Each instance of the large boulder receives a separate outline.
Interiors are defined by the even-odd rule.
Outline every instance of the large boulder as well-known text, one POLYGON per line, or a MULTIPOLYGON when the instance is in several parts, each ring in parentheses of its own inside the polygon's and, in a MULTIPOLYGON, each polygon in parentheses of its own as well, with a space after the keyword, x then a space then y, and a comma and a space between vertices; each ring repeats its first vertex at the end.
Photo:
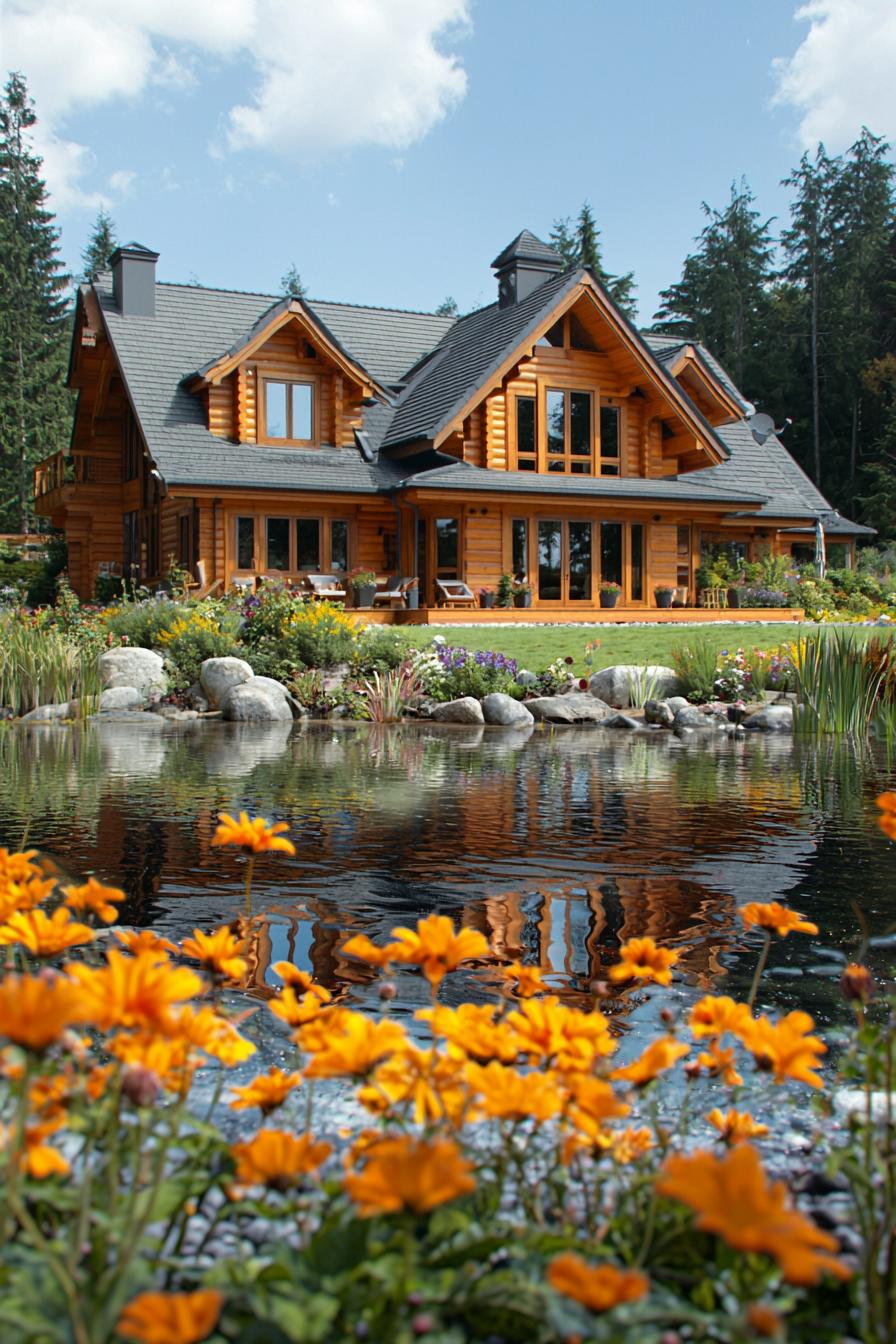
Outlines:
POLYGON ((646 723, 668 728, 672 726, 676 712, 666 700, 648 699, 644 705, 644 715, 646 723))
POLYGON ((485 723, 500 726, 522 727, 531 726, 535 720, 527 707, 507 694, 496 692, 486 696, 480 701, 485 723))
POLYGON ((680 678, 674 669, 660 665, 639 666, 635 665, 614 665, 592 674, 589 684, 591 693, 614 708, 621 709, 629 708, 643 700, 645 691, 649 692, 651 698, 660 699, 679 694, 683 688, 680 678))
POLYGON ((99 670, 103 689, 134 688, 139 692, 141 702, 145 703, 166 693, 168 689, 168 679, 164 669, 164 662, 161 655, 152 650, 130 646, 106 650, 99 657, 99 670))
POLYGON ((525 702, 525 706, 530 712, 536 721, 577 724, 590 722, 594 723, 603 721, 612 711, 611 707, 596 697, 588 693, 574 691, 560 695, 536 698, 525 702))
POLYGON ((103 690, 100 695, 98 708, 100 713, 136 710, 142 708, 143 701, 140 691, 134 686, 114 686, 103 690))
POLYGON ((713 712, 706 712, 698 707, 687 704, 677 711, 674 717, 673 726, 676 731, 680 729, 714 729, 723 723, 727 725, 727 719, 713 712))
POLYGON ((226 694, 221 704, 223 716, 227 720, 237 722, 267 722, 292 721, 293 713, 285 694, 276 694, 264 687, 256 684, 257 679, 253 679, 233 685, 226 694))
POLYGON ((222 708, 224 700, 231 689, 254 678, 254 672, 250 665, 243 660, 232 656, 206 659, 202 664, 200 670, 200 685, 213 710, 222 708))
POLYGON ((485 721, 482 707, 476 698, 469 696, 465 696, 450 701, 437 704, 433 706, 430 717, 435 722, 482 725, 485 721))
POLYGON ((790 703, 784 702, 769 705, 750 714, 743 721, 742 727, 747 731, 756 732, 793 733, 793 707, 790 703))

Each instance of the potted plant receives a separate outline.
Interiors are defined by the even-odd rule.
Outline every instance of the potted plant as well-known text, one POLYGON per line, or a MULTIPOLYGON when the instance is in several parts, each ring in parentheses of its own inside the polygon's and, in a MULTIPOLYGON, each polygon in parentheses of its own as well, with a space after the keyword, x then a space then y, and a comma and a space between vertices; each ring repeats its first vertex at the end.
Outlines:
POLYGON ((501 575, 498 583, 496 593, 496 606, 500 608, 508 608, 512 606, 513 588, 513 581, 512 577, 508 572, 501 575))
POLYGON ((602 581, 599 587, 599 600, 601 608, 615 608, 618 602, 622 592, 621 586, 617 583, 610 581, 602 581))
POLYGON ((376 590, 376 574, 372 571, 359 567, 350 572, 348 577, 354 593, 355 605, 360 608, 371 608, 376 590))
POLYGON ((658 586, 654 588, 654 597, 658 608, 671 608, 674 589, 669 586, 658 586))
POLYGON ((531 605, 531 586, 525 581, 517 580, 512 583, 512 596, 514 608, 529 608, 531 605))
POLYGON ((495 590, 483 586, 478 592, 480 608, 485 609, 492 609, 495 605, 495 590))

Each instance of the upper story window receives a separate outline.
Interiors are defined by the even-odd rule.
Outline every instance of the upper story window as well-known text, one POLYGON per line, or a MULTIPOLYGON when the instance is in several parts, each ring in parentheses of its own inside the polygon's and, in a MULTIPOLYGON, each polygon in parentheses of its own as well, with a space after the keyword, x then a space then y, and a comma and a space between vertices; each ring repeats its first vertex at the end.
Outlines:
POLYGON ((599 475, 620 475, 621 453, 621 410, 617 405, 601 405, 600 412, 599 475))
POLYGON ((314 442, 315 388, 312 382, 291 382, 264 380, 264 438, 269 441, 297 444, 314 442))
POLYGON ((592 418, 592 397, 590 392, 550 389, 546 389, 546 450, 548 471, 575 474, 591 474, 593 469, 592 418))
POLYGON ((511 413, 513 445, 511 464, 516 470, 586 475, 622 476, 622 441, 623 429, 622 408, 609 402, 600 404, 598 393, 585 390, 546 387, 539 396, 516 396, 511 413))

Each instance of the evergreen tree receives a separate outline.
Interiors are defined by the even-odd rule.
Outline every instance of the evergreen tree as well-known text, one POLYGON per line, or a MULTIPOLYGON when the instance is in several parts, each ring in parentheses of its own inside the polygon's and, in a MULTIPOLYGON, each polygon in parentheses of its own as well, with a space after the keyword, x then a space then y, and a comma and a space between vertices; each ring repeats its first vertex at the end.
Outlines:
POLYGON ((281 278, 280 284, 282 294, 286 297, 297 298, 301 299, 306 297, 306 289, 298 270, 293 263, 281 278))
POLYGON ((616 277, 604 269, 599 241, 600 234, 592 208, 586 200, 574 222, 569 217, 555 219, 550 235, 551 246, 561 254, 568 269, 582 266, 590 268, 614 301, 627 317, 633 320, 635 313, 634 291, 636 287, 632 271, 616 277))
POLYGON ((32 470, 37 461, 67 446, 71 420, 71 398, 65 386, 69 334, 65 293, 70 278, 63 274, 58 254, 58 232, 46 204, 46 188, 40 174, 41 161, 32 151, 29 133, 37 120, 23 76, 12 73, 0 99, 0 526, 10 530, 27 530, 33 523, 32 470))
POLYGON ((449 295, 439 304, 435 310, 435 314, 440 316, 457 317, 459 313, 459 308, 457 302, 453 297, 449 295))
POLYGON ((81 278, 85 283, 95 278, 98 274, 111 268, 111 258, 118 245, 114 223, 107 211, 101 208, 97 215, 91 235, 82 253, 83 274, 81 278))
POLYGON ((565 263, 565 269, 573 269, 578 263, 577 243, 573 233, 572 220, 568 217, 555 219, 549 235, 550 244, 562 257, 565 263))
POLYGON ((762 387, 762 352, 763 330, 769 306, 769 286, 773 276, 771 220, 763 220, 754 206, 755 198, 744 178, 740 183, 732 182, 729 204, 720 211, 703 202, 702 208, 708 222, 696 240, 699 248, 685 260, 680 281, 660 293, 661 306, 654 318, 654 331, 700 340, 728 368, 738 386, 751 396, 762 387))

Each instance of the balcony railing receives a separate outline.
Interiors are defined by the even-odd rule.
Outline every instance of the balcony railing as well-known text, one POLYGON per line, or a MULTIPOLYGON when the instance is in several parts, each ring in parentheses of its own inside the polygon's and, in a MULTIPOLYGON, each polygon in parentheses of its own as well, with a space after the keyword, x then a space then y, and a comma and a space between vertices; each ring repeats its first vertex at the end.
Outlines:
POLYGON ((60 451, 45 459, 34 468, 34 488, 35 498, 39 499, 69 484, 85 484, 94 480, 95 472, 93 460, 89 457, 80 455, 72 458, 60 451))

